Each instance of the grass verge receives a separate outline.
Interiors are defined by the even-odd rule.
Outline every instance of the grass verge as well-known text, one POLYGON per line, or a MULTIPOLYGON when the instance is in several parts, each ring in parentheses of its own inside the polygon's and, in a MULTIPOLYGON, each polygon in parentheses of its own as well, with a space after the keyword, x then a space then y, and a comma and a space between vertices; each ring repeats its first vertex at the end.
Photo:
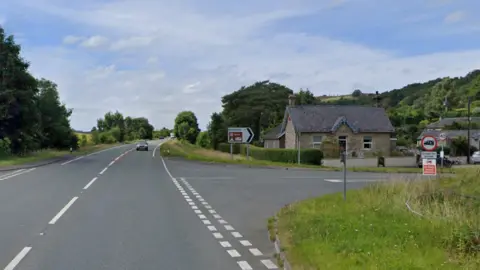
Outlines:
POLYGON ((121 144, 104 144, 102 145, 91 145, 83 147, 72 153, 68 151, 63 151, 50 149, 40 150, 25 156, 11 156, 3 158, 0 158, 0 167, 5 167, 25 164, 32 163, 64 156, 69 155, 79 156, 113 147, 121 144))
POLYGON ((348 191, 346 203, 341 194, 333 194, 300 202, 285 207, 277 214, 277 228, 278 236, 292 269, 452 269, 480 269, 480 193, 478 183, 479 169, 459 172, 457 176, 428 181, 417 181, 413 182, 399 181, 375 184, 363 189, 348 191), (462 196, 466 190, 472 197, 462 196))
MULTIPOLYGON (((278 167, 293 168, 307 168, 328 171, 342 171, 342 168, 300 164, 274 162, 263 160, 257 160, 253 159, 247 160, 245 156, 241 155, 234 155, 233 160, 230 155, 230 154, 203 148, 185 142, 181 142, 177 140, 171 140, 164 143, 161 147, 162 151, 161 152, 163 156, 173 156, 182 157, 186 159, 207 162, 234 164, 240 164, 256 166, 278 167)), ((371 172, 394 173, 422 173, 422 168, 387 167, 353 167, 348 169, 349 171, 360 172, 371 172)), ((456 168, 444 169, 439 168, 439 172, 444 173, 454 173, 458 170, 456 168)))

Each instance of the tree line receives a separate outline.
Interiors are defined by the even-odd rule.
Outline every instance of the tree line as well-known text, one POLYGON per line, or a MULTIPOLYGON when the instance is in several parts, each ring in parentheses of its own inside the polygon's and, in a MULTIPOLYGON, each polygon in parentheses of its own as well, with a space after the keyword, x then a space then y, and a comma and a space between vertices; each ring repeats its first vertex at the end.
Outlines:
POLYGON ((63 149, 76 148, 89 144, 110 143, 128 141, 138 139, 150 139, 153 135, 153 127, 146 118, 140 117, 135 118, 125 117, 119 112, 107 112, 103 118, 97 120, 97 125, 92 129, 90 141, 86 134, 79 135, 72 129, 69 119, 73 111, 60 101, 58 86, 54 82, 44 78, 35 78, 29 71, 29 63, 21 55, 21 46, 16 43, 13 35, 7 35, 4 28, 0 27, 0 157, 8 157, 12 155, 25 155, 41 149, 63 149))
POLYGON ((121 113, 117 111, 115 112, 107 112, 103 118, 97 119, 97 125, 91 129, 91 136, 94 144, 106 144, 120 142, 132 141, 141 139, 145 140, 154 138, 153 137, 154 126, 150 124, 148 119, 144 117, 139 117, 133 118, 129 116, 126 117, 121 113))

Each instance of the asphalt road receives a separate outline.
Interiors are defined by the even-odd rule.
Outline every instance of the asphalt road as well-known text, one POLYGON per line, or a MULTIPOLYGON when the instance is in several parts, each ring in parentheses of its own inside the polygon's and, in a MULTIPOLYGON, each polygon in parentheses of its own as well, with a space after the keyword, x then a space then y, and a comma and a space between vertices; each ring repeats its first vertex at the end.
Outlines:
MULTIPOLYGON (((273 247, 267 237, 266 220, 287 203, 306 198, 342 190, 341 173, 304 170, 290 170, 249 168, 237 166, 212 165, 167 158, 163 160, 152 148, 149 152, 132 151, 132 144, 66 162, 28 170, 8 172, 0 175, 0 269, 64 269, 163 269, 168 270, 183 269, 218 270, 243 269, 277 269, 273 262, 273 247)), ((349 188, 358 188, 369 182, 388 178, 388 175, 368 173, 349 173, 349 188)), ((151 142, 152 147, 159 142, 151 142)))

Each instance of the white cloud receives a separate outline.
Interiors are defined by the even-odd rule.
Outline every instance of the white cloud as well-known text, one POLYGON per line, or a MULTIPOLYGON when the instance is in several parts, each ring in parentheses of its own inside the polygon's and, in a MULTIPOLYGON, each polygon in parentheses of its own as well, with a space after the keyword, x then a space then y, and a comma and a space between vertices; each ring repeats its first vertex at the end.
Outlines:
POLYGON ((92 48, 94 48, 102 46, 106 44, 107 44, 108 40, 106 37, 96 35, 85 39, 80 45, 83 47, 92 48))
POLYGON ((77 43, 85 39, 82 37, 81 37, 70 35, 63 37, 63 43, 68 45, 77 43))
MULTIPOLYGON (((131 0, 100 2, 87 1, 70 8, 71 2, 56 0, 31 1, 18 0, 30 9, 75 25, 78 29, 70 29, 69 33, 85 36, 92 35, 88 40, 70 38, 70 44, 82 41, 86 44, 104 46, 94 52, 80 47, 24 47, 26 57, 32 64, 32 70, 36 75, 50 78, 59 84, 62 97, 67 104, 75 109, 72 118, 74 128, 89 129, 102 114, 109 110, 118 110, 128 115, 148 117, 156 127, 171 126, 177 113, 184 109, 192 109, 198 116, 202 129, 206 126, 212 112, 221 110, 221 96, 259 80, 271 79, 295 89, 308 88, 317 95, 349 93, 359 86, 362 91, 383 91, 443 76, 460 76, 480 66, 480 50, 450 51, 434 51, 424 54, 405 54, 402 50, 408 46, 409 42, 398 42, 390 49, 381 49, 354 42, 351 38, 335 38, 305 30, 317 25, 313 22, 298 26, 301 31, 278 24, 290 18, 289 27, 299 18, 317 13, 318 18, 338 17, 345 22, 353 20, 361 31, 362 18, 370 18, 371 8, 398 9, 398 19, 389 15, 374 22, 376 26, 410 17, 412 23, 419 23, 436 18, 441 22, 443 16, 411 12, 418 2, 409 0, 404 4, 381 6, 382 1, 352 0, 348 1, 318 0, 280 1, 274 0, 237 2, 213 0, 198 1, 188 0, 175 1, 131 0), (349 12, 354 11, 362 15, 352 17, 349 12)), ((417 28, 407 24, 414 37, 417 28)), ((382 38, 379 34, 376 38, 381 44, 382 38)), ((327 27, 336 28, 335 22, 327 27)))
POLYGON ((447 23, 456 23, 462 20, 466 17, 466 13, 462 11, 457 11, 450 13, 445 17, 444 21, 447 23))

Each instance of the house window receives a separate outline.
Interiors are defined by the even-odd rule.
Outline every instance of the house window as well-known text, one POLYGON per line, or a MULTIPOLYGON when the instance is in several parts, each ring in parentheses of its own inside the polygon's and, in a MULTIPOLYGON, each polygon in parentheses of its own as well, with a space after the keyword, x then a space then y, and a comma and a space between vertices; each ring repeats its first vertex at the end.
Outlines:
POLYGON ((363 141, 363 149, 368 149, 366 150, 372 149, 373 143, 372 137, 370 136, 364 136, 363 141))
POLYGON ((342 151, 346 150, 347 144, 347 136, 339 136, 338 138, 338 142, 340 150, 342 151))
POLYGON ((312 142, 313 148, 320 148, 321 146, 322 140, 322 136, 318 135, 313 135, 312 138, 312 142))

